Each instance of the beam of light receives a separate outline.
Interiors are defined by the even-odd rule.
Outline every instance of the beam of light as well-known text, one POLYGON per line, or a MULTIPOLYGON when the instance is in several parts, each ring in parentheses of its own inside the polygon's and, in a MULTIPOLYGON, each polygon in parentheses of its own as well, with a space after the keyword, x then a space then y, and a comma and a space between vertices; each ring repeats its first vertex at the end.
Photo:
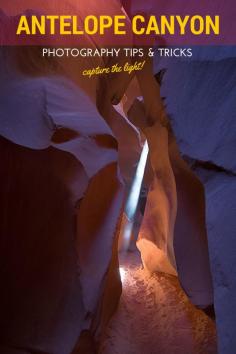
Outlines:
POLYGON ((123 239, 123 250, 126 251, 128 250, 130 243, 133 226, 135 216, 137 209, 139 199, 141 190, 142 183, 144 176, 145 169, 149 150, 147 141, 145 141, 138 165, 136 171, 134 178, 127 201, 125 208, 125 213, 127 217, 128 221, 125 226, 124 228, 123 239))
POLYGON ((124 283, 126 275, 126 272, 123 267, 121 267, 119 268, 120 276, 122 284, 124 283))

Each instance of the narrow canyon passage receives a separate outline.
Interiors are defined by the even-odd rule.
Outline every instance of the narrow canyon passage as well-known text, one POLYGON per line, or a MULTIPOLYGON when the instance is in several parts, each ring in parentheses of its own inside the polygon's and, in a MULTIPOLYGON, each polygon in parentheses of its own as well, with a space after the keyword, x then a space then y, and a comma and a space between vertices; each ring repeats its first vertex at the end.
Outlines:
POLYGON ((101 354, 213 354, 217 354, 215 323, 201 311, 196 309, 189 301, 182 290, 176 278, 168 275, 157 273, 152 276, 142 267, 138 252, 130 252, 120 257, 120 269, 123 286, 123 291, 119 307, 109 324, 101 349, 101 354))

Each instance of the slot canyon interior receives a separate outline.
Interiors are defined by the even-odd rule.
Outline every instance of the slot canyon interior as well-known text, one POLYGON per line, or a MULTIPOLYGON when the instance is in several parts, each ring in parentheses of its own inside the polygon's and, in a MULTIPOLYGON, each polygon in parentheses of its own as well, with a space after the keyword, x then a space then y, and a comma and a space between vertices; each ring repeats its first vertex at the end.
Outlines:
MULTIPOLYGON (((236 348, 236 217, 236 158, 236 51, 234 46, 221 47, 193 46, 194 60, 154 56, 150 59, 144 46, 143 69, 129 74, 124 72, 114 75, 95 75, 89 78, 80 74, 89 67, 105 67, 116 63, 133 65, 135 60, 121 55, 117 58, 85 57, 41 58, 42 46, 1 46, 1 39, 7 36, 18 15, 31 7, 27 1, 17 2, 14 8, 0 0, 0 63, 0 250, 0 354, 236 354, 236 348)), ((78 13, 84 18, 88 13, 100 14, 108 3, 101 1, 100 9, 89 0, 78 13)), ((142 2, 123 1, 127 16, 136 11, 143 11, 142 2)), ((108 14, 125 12, 119 0, 112 0, 108 14)), ((51 10, 57 5, 54 0, 50 4, 37 0, 37 9, 51 10)), ((96 42, 87 37, 85 47, 98 48, 103 46, 102 40, 96 42)))

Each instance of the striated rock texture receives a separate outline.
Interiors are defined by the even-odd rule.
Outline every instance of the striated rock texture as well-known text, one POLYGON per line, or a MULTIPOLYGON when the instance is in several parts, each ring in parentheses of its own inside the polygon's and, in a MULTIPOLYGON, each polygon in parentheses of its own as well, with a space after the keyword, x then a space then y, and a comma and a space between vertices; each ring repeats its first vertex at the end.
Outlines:
MULTIPOLYGON (((82 331, 90 329, 92 338, 98 340, 111 314, 115 310, 121 290, 121 286, 118 268, 117 240, 120 218, 123 207, 123 187, 117 162, 118 158, 117 143, 110 129, 87 96, 70 80, 57 74, 49 75, 46 68, 44 77, 35 68, 35 76, 21 71, 5 58, 16 52, 0 51, 0 154, 2 166, 0 170, 0 278, 3 286, 0 296, 0 344, 9 348, 37 352, 60 354, 67 354, 72 351, 82 331)), ((30 49, 36 63, 38 58, 30 49)))
POLYGON ((221 47, 220 51, 206 50, 202 53, 198 48, 198 54, 195 58, 208 59, 204 61, 180 62, 171 61, 159 63, 158 71, 161 66, 167 68, 164 78, 161 92, 166 104, 176 138, 182 154, 191 158, 195 166, 195 171, 199 176, 203 183, 205 191, 206 209, 206 220, 211 267, 213 279, 215 307, 218 331, 219 349, 219 354, 229 354, 234 353, 236 346, 235 314, 236 308, 236 284, 235 280, 236 268, 235 256, 236 252, 236 244, 235 240, 236 226, 235 216, 236 206, 235 201, 236 181, 235 177, 236 167, 235 153, 236 149, 236 58, 227 58, 230 53, 228 49, 225 53, 226 59, 216 61, 223 58, 224 51, 221 47))
POLYGON ((219 340, 219 352, 225 354, 230 354, 234 352, 236 347, 235 325, 236 311, 236 280, 235 276, 236 268, 235 262, 236 246, 235 240, 236 228, 236 222, 235 218, 236 210, 236 202, 235 198, 236 188, 236 181, 235 176, 227 174, 223 172, 218 172, 206 171, 202 169, 197 169, 197 172, 204 182, 206 197, 206 213, 208 237, 214 287, 216 317, 219 340))
POLYGON ((176 135, 177 141, 182 153, 200 161, 210 161, 215 164, 235 173, 236 171, 236 162, 235 158, 236 144, 235 134, 236 124, 236 106, 235 95, 236 73, 236 58, 229 58, 217 62, 209 61, 183 62, 173 63, 169 62, 167 71, 164 77, 162 89, 162 96, 166 98, 166 103, 168 112, 171 118, 173 128, 176 135))

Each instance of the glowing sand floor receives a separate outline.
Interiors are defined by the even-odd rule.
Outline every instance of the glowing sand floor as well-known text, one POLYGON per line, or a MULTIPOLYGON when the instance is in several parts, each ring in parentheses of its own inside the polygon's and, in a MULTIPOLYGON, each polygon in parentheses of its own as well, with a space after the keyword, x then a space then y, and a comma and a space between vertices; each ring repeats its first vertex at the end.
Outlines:
POLYGON ((213 354, 217 354, 215 326, 214 322, 203 313, 192 306, 181 289, 176 278, 162 274, 157 274, 150 276, 141 266, 139 257, 137 253, 127 253, 127 255, 121 257, 120 265, 123 284, 123 292, 118 310, 112 319, 106 333, 101 350, 101 354, 213 354))

